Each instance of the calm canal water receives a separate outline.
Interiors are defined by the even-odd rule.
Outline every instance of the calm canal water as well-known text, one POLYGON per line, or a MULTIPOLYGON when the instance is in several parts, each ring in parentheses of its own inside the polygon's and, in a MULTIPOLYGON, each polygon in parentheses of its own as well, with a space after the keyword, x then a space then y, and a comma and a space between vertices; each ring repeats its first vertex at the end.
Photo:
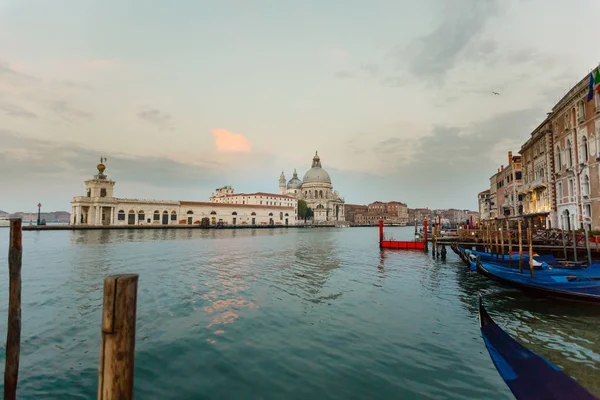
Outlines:
MULTIPOLYGON (((137 337, 135 367, 135 392, 138 399, 421 399, 509 399, 513 397, 495 369, 481 339, 477 317, 477 292, 482 292, 491 315, 514 336, 561 367, 595 393, 600 396, 600 308, 541 300, 497 285, 466 269, 449 249, 446 263, 420 252, 380 251, 377 245, 377 228, 258 230, 177 230, 24 232, 23 279, 23 323, 19 399, 90 399, 96 396, 103 280, 107 274, 139 272, 137 337)), ((7 266, 8 228, 0 230, 0 364, 3 371, 7 310, 7 266)), ((388 228, 397 239, 412 237, 413 228, 388 228)))

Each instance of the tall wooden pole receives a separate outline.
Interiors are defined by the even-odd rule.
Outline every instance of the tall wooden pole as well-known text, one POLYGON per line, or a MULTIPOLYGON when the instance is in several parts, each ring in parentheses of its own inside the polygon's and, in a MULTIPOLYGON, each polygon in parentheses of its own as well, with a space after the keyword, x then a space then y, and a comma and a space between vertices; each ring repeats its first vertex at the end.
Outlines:
POLYGON ((568 262, 568 257, 566 244, 565 233, 563 228, 561 225, 561 233, 563 248, 565 261, 568 262))
POLYGON ((522 237, 522 221, 520 218, 518 221, 518 229, 519 249, 519 270, 521 274, 523 271, 523 258, 522 237))
POLYGON ((528 218, 528 235, 529 255, 529 264, 531 277, 534 277, 533 255, 532 232, 532 218, 528 218))
POLYGON ((504 232, 502 228, 502 224, 500 221, 500 226, 499 230, 501 247, 502 260, 504 260, 505 256, 504 241, 504 232))
POLYGON ((509 250, 508 248, 509 254, 509 266, 513 267, 512 266, 512 236, 509 224, 509 222, 507 219, 506 224, 506 231, 508 235, 508 242, 509 250))
POLYGON ((10 220, 10 231, 8 260, 9 272, 9 300, 5 366, 4 381, 4 400, 12 400, 16 399, 16 392, 18 380, 18 375, 20 355, 21 321, 21 278, 22 256, 22 222, 20 218, 10 220))
POLYGON ((587 228, 584 223, 584 226, 585 236, 587 255, 588 261, 588 265, 591 265, 592 263, 592 259, 590 246, 589 241, 589 236, 587 228))
POLYGON ((495 242, 495 252, 496 258, 498 258, 499 248, 498 222, 496 220, 494 224, 495 242))
POLYGON ((575 215, 573 215, 572 231, 573 233, 573 244, 574 258, 574 262, 577 263, 578 262, 577 247, 576 231, 575 226, 575 215))
POLYGON ((138 274, 123 274, 106 277, 104 281, 104 293, 102 323, 102 340, 100 358, 98 390, 98 400, 129 400, 133 398, 136 310, 138 278, 138 274))

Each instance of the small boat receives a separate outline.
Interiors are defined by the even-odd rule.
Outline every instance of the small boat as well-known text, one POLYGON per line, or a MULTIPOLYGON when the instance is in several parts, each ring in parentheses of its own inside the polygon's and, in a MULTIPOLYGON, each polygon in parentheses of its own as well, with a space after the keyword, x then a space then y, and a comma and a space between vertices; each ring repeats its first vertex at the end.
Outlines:
MULTIPOLYGON (((548 269, 566 269, 570 270, 583 269, 587 267, 586 263, 571 263, 567 264, 559 262, 551 255, 542 255, 534 254, 533 259, 534 268, 537 270, 548 269)), ((490 262, 494 264, 515 267, 513 268, 518 268, 519 258, 519 253, 514 253, 509 257, 508 253, 504 258, 497 258, 493 255, 489 253, 474 250, 466 249, 457 246, 457 249, 465 251, 479 257, 484 262, 490 262)), ((523 254, 523 264, 524 268, 529 268, 529 254, 523 254)))
POLYGON ((531 278, 530 271, 525 269, 521 274, 518 269, 478 261, 476 264, 477 271, 483 275, 493 280, 527 291, 564 299, 594 302, 600 303, 600 265, 594 264, 586 269, 578 270, 562 270, 558 269, 548 270, 534 270, 534 276, 531 278))
POLYGON ((10 225, 10 221, 8 217, 0 217, 0 227, 9 227, 10 225))
POLYGON ((551 362, 520 344, 497 325, 489 315, 483 305, 481 296, 479 296, 479 316, 481 332, 486 347, 497 370, 517 400, 550 399, 555 399, 599 400, 597 398, 551 362))

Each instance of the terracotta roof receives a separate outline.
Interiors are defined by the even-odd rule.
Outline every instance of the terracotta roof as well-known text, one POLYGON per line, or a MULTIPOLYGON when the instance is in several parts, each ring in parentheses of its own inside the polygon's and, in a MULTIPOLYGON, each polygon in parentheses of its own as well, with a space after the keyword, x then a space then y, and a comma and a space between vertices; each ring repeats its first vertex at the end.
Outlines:
POLYGON ((206 202, 183 201, 179 201, 181 206, 208 206, 217 208, 222 207, 239 208, 243 209, 244 208, 263 208, 284 209, 295 209, 291 206, 279 206, 257 205, 242 204, 228 203, 206 202))

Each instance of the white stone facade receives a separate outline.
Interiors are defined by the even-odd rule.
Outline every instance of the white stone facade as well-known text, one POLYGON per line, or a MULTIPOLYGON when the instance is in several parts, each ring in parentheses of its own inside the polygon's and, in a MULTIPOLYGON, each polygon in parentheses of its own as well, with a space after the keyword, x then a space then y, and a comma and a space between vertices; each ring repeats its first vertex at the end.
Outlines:
POLYGON ((279 179, 280 194, 291 196, 298 200, 304 200, 314 213, 313 219, 315 223, 332 223, 345 221, 345 201, 333 188, 329 174, 322 167, 320 158, 317 153, 313 158, 312 166, 305 174, 302 181, 298 178, 296 171, 294 170, 293 178, 287 183, 283 171, 279 179))
POLYGON ((74 197, 71 202, 72 208, 71 225, 113 226, 126 225, 202 225, 237 225, 293 225, 297 224, 296 213, 296 208, 293 203, 295 199, 291 198, 281 199, 277 201, 258 200, 248 203, 239 204, 227 202, 205 202, 131 199, 117 198, 113 197, 113 189, 115 182, 108 179, 104 172, 105 167, 102 163, 98 165, 99 173, 92 179, 86 181, 86 196, 74 197))

